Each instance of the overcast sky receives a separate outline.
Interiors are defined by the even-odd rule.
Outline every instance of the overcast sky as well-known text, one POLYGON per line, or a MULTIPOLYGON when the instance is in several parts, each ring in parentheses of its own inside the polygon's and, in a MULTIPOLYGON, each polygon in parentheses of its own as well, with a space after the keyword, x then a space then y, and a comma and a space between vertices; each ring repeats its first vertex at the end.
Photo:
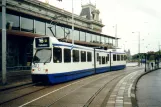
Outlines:
MULTIPOLYGON (((81 10, 81 4, 85 4, 90 2, 94 4, 96 4, 96 8, 100 10, 100 18, 105 26, 103 29, 103 33, 108 35, 115 36, 115 29, 114 27, 117 23, 117 33, 119 38, 121 38, 119 41, 119 47, 127 49, 130 49, 132 55, 138 53, 138 32, 140 32, 140 46, 141 44, 140 50, 141 52, 154 51, 158 51, 159 47, 159 41, 161 46, 161 5, 160 7, 161 1, 159 0, 73 0, 74 4, 74 13, 78 15, 80 14, 81 10), (136 32, 134 33, 131 32, 136 32)), ((62 9, 66 10, 70 12, 72 11, 72 0, 62 0, 62 2, 60 2, 56 0, 48 0, 50 4, 62 9)), ((44 2, 46 0, 39 0, 44 2)))

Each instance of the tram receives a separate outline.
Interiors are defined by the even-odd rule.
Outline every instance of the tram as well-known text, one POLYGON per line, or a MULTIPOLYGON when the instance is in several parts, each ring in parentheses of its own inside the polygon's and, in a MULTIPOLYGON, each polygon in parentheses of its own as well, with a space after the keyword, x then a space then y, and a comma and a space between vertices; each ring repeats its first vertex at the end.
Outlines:
POLYGON ((54 84, 68 81, 72 80, 91 75, 110 71, 114 71, 124 69, 126 66, 126 56, 124 52, 118 52, 109 50, 99 49, 88 47, 78 45, 74 45, 70 43, 61 42, 59 41, 54 37, 50 37, 44 36, 46 37, 35 37, 33 45, 33 57, 31 73, 32 75, 32 81, 35 82, 43 82, 51 84, 54 84))

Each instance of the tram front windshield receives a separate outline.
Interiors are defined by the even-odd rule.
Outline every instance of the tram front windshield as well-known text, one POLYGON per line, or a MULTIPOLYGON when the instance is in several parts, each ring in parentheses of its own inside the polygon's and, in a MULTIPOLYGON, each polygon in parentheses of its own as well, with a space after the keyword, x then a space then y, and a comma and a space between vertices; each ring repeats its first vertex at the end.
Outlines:
POLYGON ((52 50, 50 49, 37 49, 35 54, 33 58, 33 63, 49 63, 51 60, 52 54, 52 50))

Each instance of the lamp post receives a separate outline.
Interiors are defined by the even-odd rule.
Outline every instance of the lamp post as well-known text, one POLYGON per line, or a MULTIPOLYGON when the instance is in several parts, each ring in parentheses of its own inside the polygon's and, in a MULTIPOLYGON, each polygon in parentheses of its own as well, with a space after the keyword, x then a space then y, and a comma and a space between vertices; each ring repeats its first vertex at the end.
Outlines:
POLYGON ((137 32, 131 32, 134 33, 138 33, 138 57, 139 55, 138 60, 138 66, 140 66, 140 32, 139 31, 137 32))
POLYGON ((158 65, 159 63, 158 68, 160 64, 160 47, 161 45, 159 45, 159 54, 158 65))
POLYGON ((6 84, 7 80, 6 75, 6 0, 2 0, 2 83, 5 84, 6 84))
POLYGON ((115 34, 115 51, 118 46, 117 37, 117 24, 113 26, 114 29, 115 27, 115 32, 114 30, 115 34))

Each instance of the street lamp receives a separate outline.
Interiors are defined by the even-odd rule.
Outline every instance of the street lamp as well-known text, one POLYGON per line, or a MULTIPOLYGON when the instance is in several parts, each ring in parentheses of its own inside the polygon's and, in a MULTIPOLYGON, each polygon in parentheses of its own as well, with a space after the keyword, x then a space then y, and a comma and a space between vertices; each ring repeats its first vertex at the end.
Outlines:
POLYGON ((118 46, 117 37, 117 24, 112 27, 115 28, 115 50, 118 46))
POLYGON ((138 62, 138 66, 140 66, 140 32, 139 31, 137 32, 131 32, 134 33, 138 33, 138 57, 139 55, 138 62))

